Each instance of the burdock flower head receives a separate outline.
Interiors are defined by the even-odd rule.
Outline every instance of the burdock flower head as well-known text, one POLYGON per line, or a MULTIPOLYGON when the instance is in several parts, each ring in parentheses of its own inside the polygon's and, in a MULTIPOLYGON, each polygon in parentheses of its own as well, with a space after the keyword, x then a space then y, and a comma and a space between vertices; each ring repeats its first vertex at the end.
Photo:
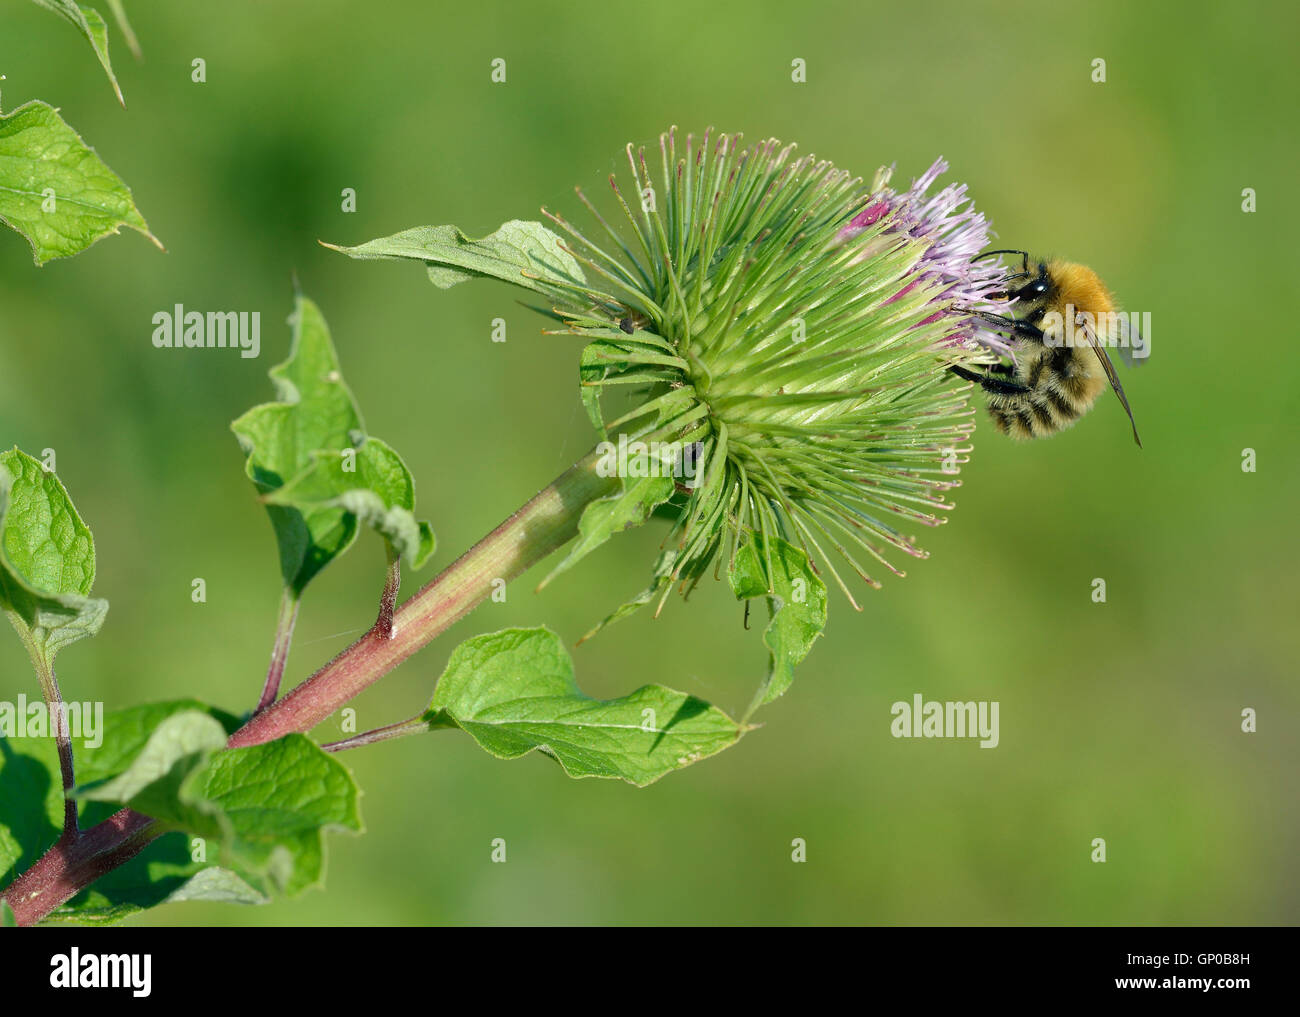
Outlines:
POLYGON ((510 221, 490 236, 474 240, 452 225, 415 229, 343 250, 354 257, 416 259, 443 288, 479 275, 505 280, 547 300, 541 310, 587 340, 581 363, 582 398, 601 437, 595 469, 610 481, 582 512, 577 541, 554 576, 617 532, 657 514, 673 520, 649 589, 612 615, 665 598, 675 584, 687 593, 712 565, 740 598, 766 597, 773 613, 802 602, 772 637, 774 669, 767 698, 780 693, 782 665, 799 661, 824 620, 826 575, 856 604, 848 570, 875 587, 881 568, 901 575, 895 561, 924 556, 909 531, 941 522, 974 426, 970 390, 948 367, 994 359, 1008 350, 979 315, 1004 311, 1005 269, 989 260, 971 261, 987 244, 989 227, 958 184, 932 192, 946 165, 941 159, 903 191, 890 186, 890 170, 880 170, 870 183, 773 139, 747 145, 736 135, 679 136, 673 129, 660 137, 657 151, 627 146, 627 177, 611 177, 603 200, 577 195, 589 214, 580 222, 546 211, 557 231, 536 222, 510 221))
POLYGON ((617 214, 605 215, 579 190, 593 221, 589 229, 547 212, 568 237, 563 247, 586 268, 585 283, 571 286, 559 311, 572 331, 593 339, 583 358, 582 385, 597 427, 623 437, 608 453, 633 447, 649 454, 652 469, 616 460, 641 502, 672 500, 676 519, 657 571, 656 593, 681 580, 690 587, 713 561, 735 571, 737 556, 748 546, 768 591, 776 588, 775 538, 804 550, 814 570, 828 572, 853 602, 843 565, 874 587, 879 566, 901 575, 890 556, 924 557, 903 527, 940 524, 973 428, 968 392, 945 368, 1005 347, 971 312, 1003 309, 989 295, 1003 288, 1001 267, 971 260, 988 242, 988 226, 958 185, 929 194, 946 164, 940 159, 905 191, 889 187, 890 170, 880 170, 868 187, 848 172, 771 139, 746 146, 738 135, 679 136, 669 130, 654 154, 627 146, 630 185, 609 179, 617 214), (648 492, 655 468, 673 459, 673 482, 648 492), (626 394, 615 420, 604 421, 600 397, 626 394))

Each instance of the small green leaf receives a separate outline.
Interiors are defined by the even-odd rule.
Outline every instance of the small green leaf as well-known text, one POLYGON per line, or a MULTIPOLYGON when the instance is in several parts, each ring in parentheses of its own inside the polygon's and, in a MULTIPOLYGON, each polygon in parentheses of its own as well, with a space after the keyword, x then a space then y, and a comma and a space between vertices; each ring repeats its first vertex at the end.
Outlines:
POLYGON ((388 445, 367 435, 355 401, 344 381, 328 328, 316 304, 299 296, 292 319, 293 337, 289 358, 269 372, 280 401, 254 407, 231 425, 247 456, 246 471, 261 492, 277 536, 283 581, 297 597, 313 577, 352 545, 362 523, 378 531, 412 567, 420 567, 434 548, 430 525, 414 518, 415 491, 413 479, 399 455, 388 445))
POLYGON ((16 448, 0 455, 0 605, 32 654, 49 667, 59 649, 85 636, 93 635, 100 629, 108 608, 107 601, 89 598, 95 574, 94 540, 55 474, 46 471, 40 462, 16 448))
POLYGON ((147 802, 133 801, 132 805, 168 825, 219 844, 222 862, 260 892, 281 892, 292 895, 320 883, 324 868, 323 834, 331 830, 361 830, 356 786, 345 766, 303 735, 293 734, 270 743, 220 752, 185 780, 170 801, 153 794, 147 802))
POLYGON ((4 512, 3 550, 6 565, 32 592, 50 596, 89 594, 95 577, 95 560, 92 534, 75 510, 65 489, 53 472, 46 470, 40 461, 15 448, 0 455, 0 466, 6 473, 0 484, 5 499, 4 512))
POLYGON ((536 221, 513 220, 503 224, 494 234, 475 240, 453 225, 431 226, 411 229, 353 247, 323 244, 329 248, 359 259, 417 260, 426 265, 431 283, 444 289, 476 277, 495 278, 539 293, 554 294, 556 287, 566 289, 584 282, 585 278, 576 259, 562 247, 560 237, 536 221))
MULTIPOLYGON (((80 6, 70 0, 33 0, 37 5, 58 14, 78 29, 91 45, 113 88, 119 102, 125 106, 123 96, 109 60, 107 28, 101 15, 94 8, 80 6)), ((120 18, 124 17, 120 12, 120 5, 116 8, 120 18)))
POLYGON ((455 649, 423 717, 432 729, 453 726, 468 732, 481 747, 498 758, 514 759, 536 749, 555 759, 569 776, 619 778, 641 787, 669 773, 721 751, 737 741, 745 730, 721 711, 699 699, 658 685, 647 685, 624 697, 603 701, 586 697, 575 684, 571 660, 557 636, 545 628, 505 630, 467 640, 455 649))
POLYGON ((12 928, 16 927, 16 919, 14 913, 6 901, 0 901, 0 928, 12 928))
POLYGON ((784 694, 792 682, 794 669, 807 655, 826 623, 826 586, 812 570, 805 552, 780 538, 771 538, 771 591, 766 577, 766 559, 762 537, 754 536, 739 547, 729 574, 732 589, 738 599, 766 597, 771 619, 762 636, 771 653, 769 672, 755 697, 754 706, 767 704, 784 694))
POLYGON ((121 226, 132 227, 162 249, 136 207, 129 189, 60 116, 57 110, 41 101, 30 102, 0 117, 0 220, 29 241, 37 265, 81 252, 105 236, 119 232, 121 226))
MULTIPOLYGON (((162 721, 126 770, 109 780, 78 790, 79 798, 113 801, 155 818, 165 826, 208 840, 222 863, 259 894, 273 891, 294 894, 320 882, 324 865, 323 833, 330 830, 360 830, 357 788, 346 768, 307 737, 294 734, 267 744, 222 751, 226 736, 219 723, 199 712, 183 709, 162 721)), ((243 893, 225 881, 218 884, 221 892, 243 893)))
POLYGON ((622 491, 596 500, 587 505, 579 519, 579 535, 566 556, 545 578, 538 588, 546 585, 616 534, 643 524, 656 507, 669 499, 675 491, 673 477, 622 478, 622 491))

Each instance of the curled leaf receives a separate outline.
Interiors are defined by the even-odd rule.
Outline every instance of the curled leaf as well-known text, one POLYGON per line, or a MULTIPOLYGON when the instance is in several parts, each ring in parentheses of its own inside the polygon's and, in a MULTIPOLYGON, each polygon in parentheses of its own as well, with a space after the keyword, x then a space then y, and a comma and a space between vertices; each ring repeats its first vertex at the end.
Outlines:
POLYGON ((246 473, 261 492, 276 533, 284 583, 296 597, 319 572, 354 543, 360 524, 374 528, 412 568, 421 566, 433 550, 434 540, 430 524, 414 519, 415 483, 400 456, 388 444, 367 435, 358 407, 343 378, 326 322, 314 302, 299 296, 292 319, 293 337, 289 358, 269 371, 280 401, 254 407, 231 425, 247 456, 246 473))
MULTIPOLYGON (((103 18, 94 8, 81 6, 71 0, 33 0, 37 5, 55 13, 71 24, 87 39, 106 74, 120 103, 125 105, 123 96, 110 62, 107 28, 103 18)), ((114 12, 124 30, 129 32, 129 26, 125 26, 125 15, 119 3, 113 3, 114 12)))
POLYGON ((358 259, 416 260, 426 265, 431 283, 440 288, 448 288, 473 278, 484 277, 495 278, 536 292, 553 293, 555 287, 570 287, 585 280, 577 260, 561 246, 558 236, 536 221, 511 220, 487 237, 475 240, 453 225, 418 227, 351 247, 328 244, 322 245, 358 259))
POLYGON ((506 630, 470 639, 455 649, 423 717, 432 729, 456 726, 470 735, 482 748, 501 759, 514 759, 536 750, 553 757, 570 777, 619 778, 638 786, 648 785, 670 772, 720 752, 737 741, 746 730, 720 710, 699 699, 656 684, 647 685, 624 697, 599 701, 583 694, 575 682, 571 660, 557 635, 544 628, 506 630))
MULTIPOLYGON (((294 734, 265 744, 223 751, 225 736, 214 719, 192 710, 176 713, 161 723, 129 768, 105 783, 79 791, 80 798, 115 801, 154 818, 165 826, 209 840, 219 852, 220 863, 258 893, 295 893, 320 883, 324 869, 323 833, 336 830, 360 831, 359 792, 346 767, 305 736, 294 734)), ((226 880, 219 881, 220 893, 239 889, 226 880)))
POLYGON ((740 546, 729 572, 732 589, 738 599, 765 598, 771 617, 762 637, 770 652, 769 671, 754 700, 754 707, 767 704, 784 694, 792 682, 794 669, 807 655, 814 641, 822 634, 826 621, 826 586, 812 570, 806 554, 800 549, 779 538, 772 538, 770 555, 772 583, 770 591, 763 577, 768 573, 763 538, 755 536, 740 546))
POLYGON ((95 575, 95 557, 92 533, 81 519, 60 480, 39 461, 15 448, 0 455, 0 605, 30 650, 49 667, 59 649, 99 630, 107 613, 108 601, 89 597, 95 575))

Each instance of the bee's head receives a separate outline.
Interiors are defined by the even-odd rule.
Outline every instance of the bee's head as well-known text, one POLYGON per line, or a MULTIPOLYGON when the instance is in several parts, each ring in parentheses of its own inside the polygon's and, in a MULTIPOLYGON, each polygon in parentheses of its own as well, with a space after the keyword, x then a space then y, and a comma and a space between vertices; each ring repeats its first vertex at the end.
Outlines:
POLYGON ((1018 286, 1012 286, 1007 293, 1013 299, 1018 300, 1024 304, 1028 304, 1047 299, 1053 290, 1055 285, 1045 262, 1039 262, 1034 273, 1027 275, 1027 279, 1018 286))
POLYGON ((995 250, 982 253, 974 258, 972 262, 999 255, 1020 255, 1021 266, 1019 271, 1013 271, 1005 276, 1006 288, 989 294, 990 299, 1001 301, 1006 300, 1018 300, 1027 305, 1048 300, 1055 287, 1047 262, 1040 261, 1031 266, 1030 257, 1027 252, 1018 250, 995 250))

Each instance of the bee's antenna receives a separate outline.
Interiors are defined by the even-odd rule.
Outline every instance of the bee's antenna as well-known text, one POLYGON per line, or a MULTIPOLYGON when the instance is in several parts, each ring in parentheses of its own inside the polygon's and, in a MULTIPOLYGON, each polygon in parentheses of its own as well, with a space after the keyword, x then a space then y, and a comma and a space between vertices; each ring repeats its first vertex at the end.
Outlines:
POLYGON ((1022 256, 1022 274, 1028 275, 1029 263, 1029 253, 1023 250, 1005 249, 985 252, 971 259, 972 263, 995 255, 1006 254, 1018 254, 1022 256))
POLYGON ((999 250, 993 250, 985 252, 971 259, 972 263, 983 259, 989 257, 1000 254, 1019 254, 1028 259, 1028 252, 1022 250, 1008 249, 1001 249, 999 250))

